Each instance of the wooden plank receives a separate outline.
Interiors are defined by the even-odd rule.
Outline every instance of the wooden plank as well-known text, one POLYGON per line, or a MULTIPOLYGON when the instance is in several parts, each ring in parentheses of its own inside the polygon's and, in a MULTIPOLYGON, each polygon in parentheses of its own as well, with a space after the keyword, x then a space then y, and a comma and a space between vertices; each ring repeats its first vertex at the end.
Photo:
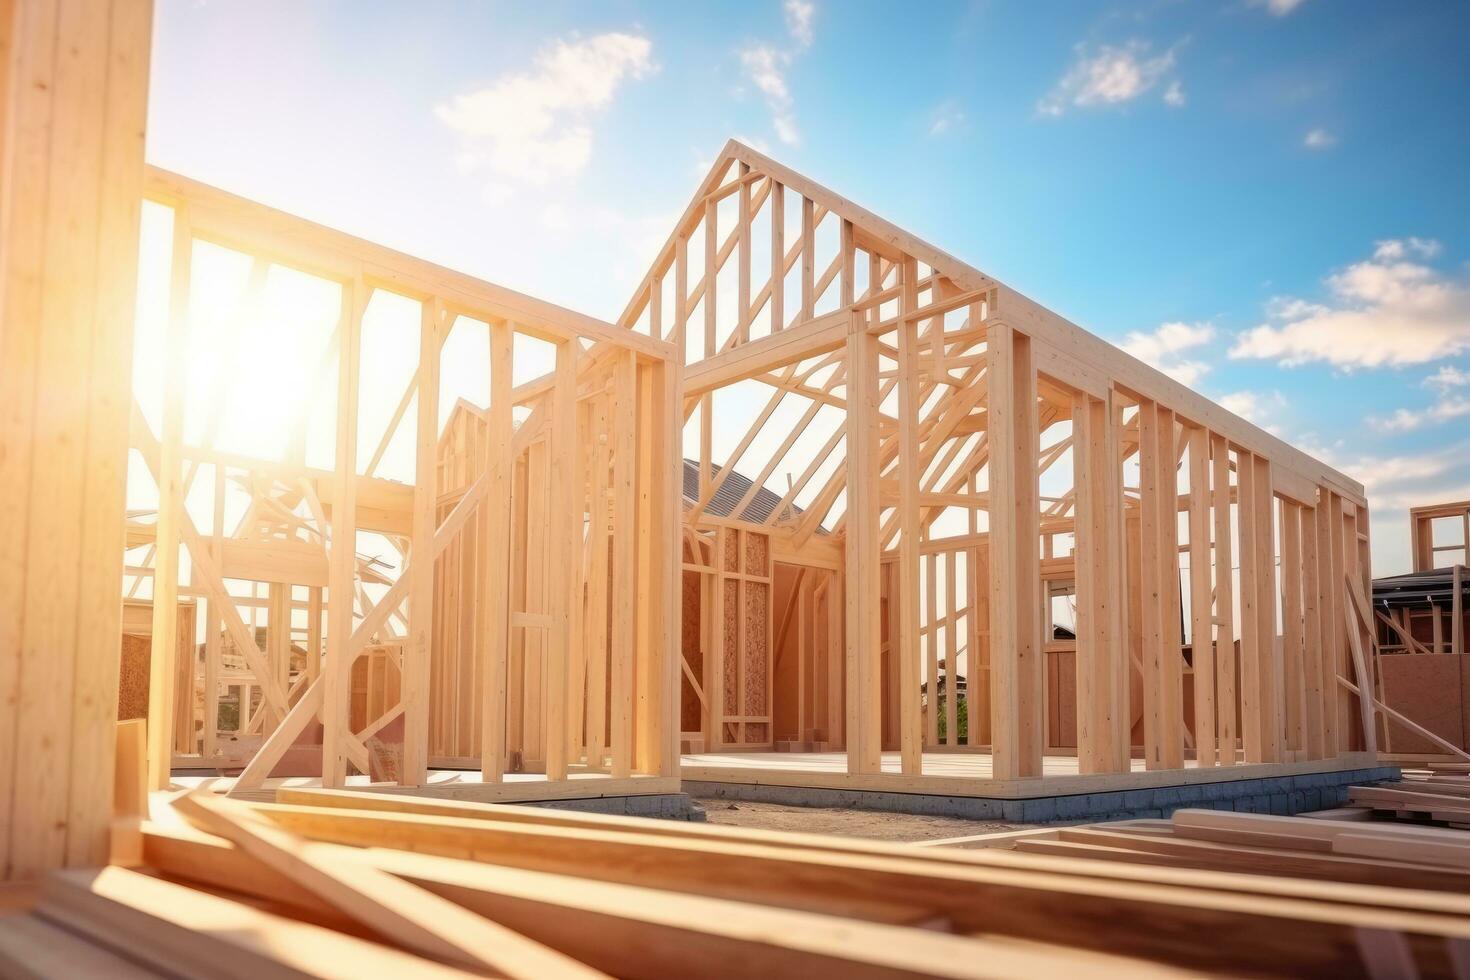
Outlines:
MULTIPOLYGON (((417 401, 415 475, 411 553, 425 555, 432 549, 437 523, 440 348, 446 329, 453 326, 454 318, 446 315, 439 300, 421 302, 419 341, 419 362, 416 373, 417 401)), ((404 735, 399 782, 409 786, 424 785, 428 777, 430 682, 433 631, 435 562, 416 561, 403 573, 409 576, 410 643, 404 647, 401 676, 404 735)))
POLYGON ((549 781, 567 778, 567 696, 576 610, 581 598, 580 564, 578 560, 583 530, 582 486, 577 479, 577 344, 568 341, 556 349, 556 376, 551 415, 552 431, 549 484, 551 488, 550 549, 551 566, 555 571, 550 579, 548 612, 555 618, 556 626, 550 632, 545 669, 547 695, 545 708, 546 774, 549 781))
MULTIPOLYGON (((336 859, 362 861, 407 880, 597 968, 619 976, 801 977, 814 975, 888 973, 956 975, 971 969, 967 964, 983 957, 983 970, 1031 975, 1062 963, 1083 973, 1113 968, 1135 977, 1160 968, 1148 963, 1050 946, 1020 950, 976 939, 761 906, 640 887, 399 852, 369 852, 317 844, 336 859)), ((159 832, 150 837, 151 855, 173 873, 219 887, 244 887, 252 896, 273 897, 274 881, 247 872, 232 849, 201 836, 159 832)))
POLYGON ((1304 578, 1302 536, 1302 507, 1293 501, 1283 499, 1280 535, 1281 547, 1281 567, 1282 615, 1281 698, 1284 707, 1285 747, 1290 751, 1307 752, 1306 685, 1306 630, 1303 593, 1304 578))
POLYGON ((38 915, 121 953, 156 974, 248 980, 263 977, 350 977, 385 971, 406 978, 463 978, 476 974, 427 961, 384 945, 259 910, 251 906, 126 869, 110 868, 61 872, 49 879, 38 915))
POLYGON ((1369 924, 1432 936, 1470 934, 1462 922, 1442 912, 1468 907, 1465 897, 1272 878, 1269 893, 1247 876, 1208 875, 1183 869, 1124 867, 988 850, 956 853, 941 863, 916 856, 934 849, 894 848, 886 855, 816 853, 744 844, 673 843, 663 838, 468 821, 263 805, 270 819, 307 837, 345 843, 371 840, 380 846, 413 841, 415 851, 450 856, 473 854, 482 862, 564 875, 572 871, 600 880, 882 921, 920 922, 947 919, 956 932, 978 931, 1139 955, 1202 968, 1216 953, 1196 940, 1200 930, 1248 929, 1253 938, 1236 969, 1262 968, 1268 957, 1278 971, 1293 963, 1324 962, 1351 969, 1338 944, 1358 926, 1369 924))
MULTIPOLYGON (((900 770, 906 774, 921 774, 924 742, 920 733, 919 632, 919 544, 920 530, 919 497, 921 471, 918 429, 920 418, 918 323, 907 319, 898 328, 898 372, 899 504, 899 557, 894 581, 899 598, 897 606, 897 646, 889 655, 898 658, 900 770)), ((934 649, 937 644, 933 613, 937 584, 934 578, 935 565, 931 555, 927 588, 930 613, 927 736, 932 743, 937 727, 939 685, 934 649)), ((905 259, 900 268, 900 315, 913 310, 917 304, 917 265, 912 259, 905 259)), ((954 724, 950 720, 949 734, 953 736, 954 724)), ((953 677, 954 666, 951 658, 949 673, 953 677)), ((948 698, 951 711, 955 698, 948 698)), ((866 478, 866 474, 856 473, 856 478, 866 478)), ((870 282, 870 288, 876 289, 879 284, 870 282)), ((876 592, 870 600, 876 605, 876 592)))
POLYGON ((1341 628, 1336 625, 1342 620, 1338 610, 1341 592, 1335 587, 1339 556, 1333 545, 1333 508, 1341 506, 1326 488, 1322 488, 1314 515, 1319 570, 1317 577, 1321 651, 1320 656, 1320 682, 1322 690, 1322 749, 1324 757, 1333 757, 1349 745, 1339 734, 1340 716, 1339 703, 1346 695, 1339 691, 1338 682, 1341 628))
POLYGON ((157 481, 159 500, 155 535, 149 697, 149 784, 154 789, 166 789, 170 781, 169 761, 172 757, 176 665, 178 656, 177 601, 179 584, 180 512, 183 505, 182 444, 186 355, 189 338, 189 305, 193 242, 186 210, 175 211, 170 279, 169 316, 166 339, 162 425, 160 429, 157 481))
POLYGON ((1201 427, 1191 427, 1186 434, 1189 457, 1189 526, 1191 646, 1194 692, 1194 740, 1198 765, 1215 766, 1218 753, 1216 711, 1216 669, 1213 637, 1212 604, 1211 495, 1209 491, 1209 432, 1201 427))
POLYGON ((1005 324, 991 326, 987 348, 989 396, 990 492, 994 520, 990 529, 991 567, 991 668, 993 769, 996 779, 1041 776, 1045 736, 1043 715, 1044 661, 1041 639, 1040 569, 1037 543, 1040 531, 1037 476, 1034 460, 1037 450, 1036 378, 1028 337, 1005 324))
POLYGON ((1078 772, 1087 773, 1119 772, 1128 770, 1128 668, 1122 619, 1124 585, 1122 571, 1122 473, 1119 460, 1117 407, 1111 402, 1079 394, 1074 403, 1074 486, 1076 490, 1076 566, 1078 625, 1076 663, 1078 772))
MULTIPOLYGON (((633 706, 636 695, 635 650, 636 631, 635 614, 638 591, 635 481, 637 461, 637 368, 634 355, 630 352, 620 358, 615 369, 612 420, 613 433, 612 486, 612 588, 610 740, 613 777, 627 777, 632 770, 635 741, 633 706)), ((681 657, 677 648, 671 655, 681 657)))
POLYGON ((339 343, 335 470, 329 558, 329 594, 326 655, 322 673, 321 713, 323 725, 323 787, 334 788, 346 784, 346 743, 350 735, 349 707, 352 663, 355 658, 350 646, 353 629, 353 600, 356 571, 356 480, 358 383, 360 367, 361 322, 370 298, 370 288, 357 279, 342 291, 342 315, 338 325, 339 343))
POLYGON ((1284 727, 1281 677, 1274 652, 1277 644, 1276 617, 1276 567, 1274 522, 1275 502, 1273 487, 1273 463, 1266 458, 1258 455, 1253 457, 1253 490, 1256 495, 1255 549, 1256 567, 1258 649, 1260 653, 1253 676, 1242 672, 1242 685, 1253 685, 1260 710, 1258 719, 1261 762, 1281 762, 1284 757, 1284 727))
POLYGON ((512 483, 514 463, 511 446, 514 434, 511 395, 513 380, 513 327, 504 321, 489 324, 489 357, 490 399, 486 430, 486 463, 490 481, 486 496, 486 531, 484 563, 481 570, 483 593, 479 598, 485 639, 484 670, 481 679, 481 725, 480 744, 482 780, 499 783, 505 770, 510 629, 510 588, 512 483))
MULTIPOLYGON (((848 384, 848 410, 846 420, 847 464, 849 475, 847 543, 845 566, 846 722, 847 772, 852 773, 876 773, 880 770, 881 726, 878 705, 881 680, 880 641, 878 521, 879 517, 877 444, 879 424, 877 393, 877 340, 867 334, 862 314, 852 313, 847 356, 848 384)), ((911 594, 917 598, 916 582, 911 594)))
POLYGON ((225 838, 252 857, 305 888, 341 912, 405 948, 442 962, 510 977, 536 978, 551 976, 599 977, 601 973, 409 882, 365 864, 330 859, 313 847, 256 815, 246 807, 204 792, 179 796, 172 803, 192 824, 225 838))
POLYGON ((483 321, 507 319, 516 322, 522 331, 556 345, 577 336, 605 342, 617 348, 632 347, 648 357, 662 359, 674 356, 670 344, 498 285, 475 278, 261 205, 183 176, 150 165, 145 173, 145 196, 169 205, 186 200, 197 219, 194 224, 201 235, 230 248, 261 254, 309 273, 345 282, 360 274, 371 287, 379 285, 418 301, 439 296, 451 310, 483 321))
POLYGON ((1322 585, 1319 558, 1318 507, 1303 509, 1300 523, 1302 576, 1301 580, 1303 628, 1303 667, 1305 746, 1308 759, 1326 758, 1324 705, 1325 695, 1332 690, 1324 685, 1324 648, 1320 598, 1322 585))

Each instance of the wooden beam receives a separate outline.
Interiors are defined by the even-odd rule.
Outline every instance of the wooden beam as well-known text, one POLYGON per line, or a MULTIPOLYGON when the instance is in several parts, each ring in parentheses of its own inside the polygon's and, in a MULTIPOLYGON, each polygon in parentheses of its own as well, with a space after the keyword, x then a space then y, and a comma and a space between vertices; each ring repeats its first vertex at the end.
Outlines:
POLYGON ((1036 382, 1029 337, 1005 324, 992 325, 987 346, 989 395, 990 493, 992 502, 990 592, 993 773, 997 780, 1041 776, 1045 738, 1043 714, 1045 686, 1039 556, 1040 517, 1035 459, 1038 448, 1036 382))
POLYGON ((1073 416, 1074 446, 1074 485, 1076 489, 1076 570, 1078 623, 1076 665, 1078 770, 1083 773, 1124 772, 1129 768, 1128 665, 1123 624, 1124 589, 1122 553, 1122 474, 1119 451, 1119 411, 1110 396, 1106 401, 1079 394, 1073 416))
MULTIPOLYGON (((880 770, 881 726, 879 710, 880 652, 879 578, 877 437, 878 421, 876 339, 866 334, 864 315, 851 312, 847 362, 848 368, 849 407, 846 422, 847 463, 849 476, 846 576, 846 723, 847 769, 849 773, 875 773, 880 770)), ((916 587, 900 601, 916 602, 916 587)))
POLYGON ((350 736, 349 709, 352 663, 355 658, 350 648, 353 625, 353 601, 356 572, 356 468, 358 388, 360 364, 361 322, 372 292, 361 280, 356 280, 343 289, 338 368, 335 470, 329 558, 329 588, 327 648, 322 677, 323 787, 338 788, 346 783, 346 744, 350 736))
MULTIPOLYGON (((410 575, 410 643, 404 648, 401 675, 401 702, 403 707, 404 737, 399 781, 406 786, 424 785, 428 779, 430 680, 433 629, 435 561, 416 561, 404 574, 410 575)), ((438 300, 421 302, 418 368, 416 374, 417 402, 416 457, 413 514, 412 552, 424 556, 432 549, 437 523, 440 348, 445 329, 453 323, 438 300)))
MULTIPOLYGON (((898 373, 899 485, 898 522, 900 538, 896 585, 890 596, 897 600, 897 646, 889 655, 898 658, 900 750, 902 773, 921 775, 923 744, 920 729, 919 638, 919 517, 920 449, 917 432, 920 410, 916 321, 905 320, 898 329, 898 373)), ((901 289, 899 305, 901 313, 917 306, 917 266, 913 259, 905 259, 899 270, 901 289)), ((932 670, 928 676, 929 706, 927 717, 931 731, 936 723, 938 708, 938 676, 932 670)), ((932 606, 936 584, 931 576, 927 587, 932 606)), ((949 674, 954 677, 954 664, 951 656, 949 674)), ((950 705, 955 701, 951 690, 950 705)))

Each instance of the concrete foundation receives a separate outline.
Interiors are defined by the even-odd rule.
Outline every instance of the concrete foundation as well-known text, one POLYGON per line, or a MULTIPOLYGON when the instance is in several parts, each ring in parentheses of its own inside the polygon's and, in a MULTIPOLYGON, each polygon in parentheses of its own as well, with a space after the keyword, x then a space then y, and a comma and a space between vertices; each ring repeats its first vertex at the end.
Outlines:
POLYGON ((1201 808, 1286 815, 1340 806, 1346 802, 1348 786, 1399 778, 1400 770, 1392 766, 1377 766, 1353 770, 1233 780, 1085 794, 1005 799, 690 780, 683 780, 683 789, 696 796, 813 807, 845 808, 1015 822, 1084 821, 1167 817, 1176 809, 1201 808))
POLYGON ((687 793, 651 795, 615 796, 566 800, 528 801, 512 804, 570 811, 698 822, 705 822, 706 814, 687 793))

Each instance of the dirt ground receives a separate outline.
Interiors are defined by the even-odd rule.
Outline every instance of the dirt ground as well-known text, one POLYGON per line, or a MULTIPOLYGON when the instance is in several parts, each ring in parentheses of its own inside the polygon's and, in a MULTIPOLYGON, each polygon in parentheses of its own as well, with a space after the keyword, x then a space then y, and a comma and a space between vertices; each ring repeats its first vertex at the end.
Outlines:
POLYGON ((709 798, 697 798, 710 823, 755 828, 830 834, 842 836, 901 842, 920 841, 1024 829, 1035 824, 969 820, 957 818, 834 808, 800 807, 760 802, 709 798))

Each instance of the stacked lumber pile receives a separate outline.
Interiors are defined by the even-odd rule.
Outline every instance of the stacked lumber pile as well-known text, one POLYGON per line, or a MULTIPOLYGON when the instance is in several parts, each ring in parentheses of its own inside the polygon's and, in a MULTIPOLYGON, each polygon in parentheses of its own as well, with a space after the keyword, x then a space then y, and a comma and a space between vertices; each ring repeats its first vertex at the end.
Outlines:
POLYGON ((1420 826, 1397 820, 1374 819, 1382 809, 1398 813, 1400 799, 1419 795, 1394 787, 1359 787, 1370 803, 1297 817, 1205 810, 1179 810, 1168 820, 1131 820, 1072 827, 1053 827, 934 842, 979 853, 995 852, 1087 861, 1129 874, 1155 875, 1166 868, 1267 905, 1283 900, 1315 902, 1354 922, 1362 969, 1376 976, 1470 976, 1470 833, 1450 827, 1420 826), (1426 927, 1441 939, 1432 941, 1426 927))
POLYGON ((1460 830, 1470 830, 1470 770, 1454 767, 1436 768, 1421 774, 1406 774, 1402 780, 1393 783, 1350 787, 1349 802, 1351 806, 1372 811, 1375 816, 1388 817, 1428 824, 1443 825, 1460 830))
MULTIPOLYGON (((0 974, 132 976, 141 970, 199 977, 450 975, 559 976, 994 976, 1231 974, 1236 975, 1384 975, 1385 963, 1430 975, 1452 975, 1470 932, 1465 868, 1421 860, 1337 857, 1322 841, 1291 852, 1269 828, 1233 848, 1384 868, 1374 880, 1281 866, 1254 874, 1223 874, 1145 845, 1216 843, 1131 822, 1124 834, 1137 861, 1095 860, 1117 842, 1087 842, 1053 853, 927 848, 807 835, 342 791, 283 790, 277 804, 240 803, 205 794, 153 797, 151 818, 138 825, 134 866, 59 873, 48 880, 32 909, 0 918, 0 974)), ((1367 824, 1291 821, 1331 830, 1367 824)))

